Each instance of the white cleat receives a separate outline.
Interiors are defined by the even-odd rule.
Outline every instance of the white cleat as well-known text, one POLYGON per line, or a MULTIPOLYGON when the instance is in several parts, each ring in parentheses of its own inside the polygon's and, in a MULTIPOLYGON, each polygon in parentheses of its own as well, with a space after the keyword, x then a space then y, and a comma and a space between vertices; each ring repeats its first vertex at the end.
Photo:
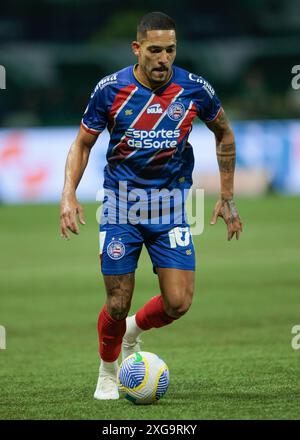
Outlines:
POLYGON ((98 400, 114 400, 119 399, 119 395, 117 381, 116 377, 102 373, 99 377, 98 380, 96 389, 94 394, 94 398, 98 400))
POLYGON ((104 369, 100 367, 98 380, 96 388, 94 395, 94 399, 101 400, 114 400, 119 399, 119 392, 118 388, 117 375, 116 371, 103 371, 104 369))

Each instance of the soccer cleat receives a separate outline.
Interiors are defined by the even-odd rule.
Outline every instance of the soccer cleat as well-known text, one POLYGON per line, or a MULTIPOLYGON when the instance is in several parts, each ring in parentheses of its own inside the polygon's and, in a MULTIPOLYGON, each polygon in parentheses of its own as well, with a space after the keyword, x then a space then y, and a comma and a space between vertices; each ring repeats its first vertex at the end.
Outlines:
POLYGON ((98 400, 114 400, 119 399, 119 395, 117 381, 117 380, 114 374, 114 376, 102 373, 99 376, 96 389, 94 394, 94 398, 98 400))
POLYGON ((94 398, 98 400, 114 400, 119 398, 119 394, 117 380, 117 372, 112 369, 108 371, 104 368, 100 366, 98 381, 94 395, 94 398))
POLYGON ((136 352, 138 352, 141 350, 140 343, 142 342, 140 338, 139 337, 133 338, 131 338, 125 334, 123 338, 122 347, 122 360, 123 360, 129 356, 136 352))

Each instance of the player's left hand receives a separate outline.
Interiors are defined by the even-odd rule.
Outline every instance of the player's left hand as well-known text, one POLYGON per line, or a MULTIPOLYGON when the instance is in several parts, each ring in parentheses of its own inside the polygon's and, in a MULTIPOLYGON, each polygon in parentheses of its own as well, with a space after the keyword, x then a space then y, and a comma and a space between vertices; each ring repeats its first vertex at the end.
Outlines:
POLYGON ((228 231, 227 238, 229 242, 236 234, 236 238, 238 241, 241 231, 242 233, 242 223, 233 199, 225 200, 227 199, 219 199, 216 204, 213 213, 210 223, 211 225, 215 225, 219 217, 223 218, 224 221, 227 225, 227 233, 228 231))

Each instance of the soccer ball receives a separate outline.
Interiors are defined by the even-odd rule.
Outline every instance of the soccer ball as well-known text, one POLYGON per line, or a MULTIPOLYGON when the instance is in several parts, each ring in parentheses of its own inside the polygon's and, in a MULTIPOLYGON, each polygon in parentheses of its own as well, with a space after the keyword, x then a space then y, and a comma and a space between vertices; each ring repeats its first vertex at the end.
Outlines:
POLYGON ((141 351, 133 354, 124 359, 118 370, 118 384, 120 391, 125 393, 125 397, 132 402, 136 404, 150 404, 159 400, 167 391, 169 384, 169 371, 167 366, 164 361, 155 354, 148 352, 141 351))

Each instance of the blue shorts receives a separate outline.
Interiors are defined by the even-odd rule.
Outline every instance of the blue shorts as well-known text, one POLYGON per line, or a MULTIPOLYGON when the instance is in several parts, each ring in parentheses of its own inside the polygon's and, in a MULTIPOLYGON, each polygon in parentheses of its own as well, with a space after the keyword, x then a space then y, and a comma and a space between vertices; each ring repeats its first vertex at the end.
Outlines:
POLYGON ((138 260, 144 243, 152 262, 154 273, 156 267, 167 268, 174 268, 195 271, 195 256, 194 247, 188 223, 174 227, 167 224, 165 229, 157 231, 147 228, 147 226, 140 224, 112 224, 108 223, 100 226, 100 257, 102 274, 107 275, 119 275, 134 272, 138 265, 138 260))

